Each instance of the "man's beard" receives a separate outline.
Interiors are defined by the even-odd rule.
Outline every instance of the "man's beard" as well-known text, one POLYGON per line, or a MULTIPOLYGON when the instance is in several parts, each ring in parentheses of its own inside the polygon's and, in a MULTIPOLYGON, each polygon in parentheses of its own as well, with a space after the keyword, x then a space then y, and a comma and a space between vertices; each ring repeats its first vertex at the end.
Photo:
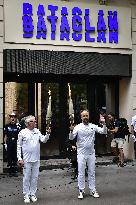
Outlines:
POLYGON ((12 121, 11 119, 11 123, 14 124, 15 122, 14 118, 12 121))
POLYGON ((83 122, 84 124, 88 124, 89 123, 89 119, 84 119, 83 122))

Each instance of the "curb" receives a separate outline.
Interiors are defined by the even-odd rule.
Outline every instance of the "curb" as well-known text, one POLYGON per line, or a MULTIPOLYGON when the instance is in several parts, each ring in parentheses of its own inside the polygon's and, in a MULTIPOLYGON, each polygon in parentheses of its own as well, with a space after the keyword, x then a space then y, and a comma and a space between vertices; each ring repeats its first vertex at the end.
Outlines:
MULTIPOLYGON (((44 170, 60 169, 69 168, 71 166, 70 163, 65 163, 67 164, 56 164, 42 165, 40 167, 40 172, 44 170)), ((111 161, 104 161, 102 162, 96 162, 96 166, 105 166, 113 164, 115 164, 111 161)), ((3 171, 4 173, 8 173, 9 168, 7 167, 8 168, 4 168, 3 171)), ((18 171, 20 172, 23 170, 20 168, 18 168, 18 171)))
MULTIPOLYGON (((56 163, 51 162, 53 163, 48 163, 48 159, 47 161, 47 165, 45 161, 44 163, 43 166, 41 162, 40 171, 46 170, 59 169, 70 168, 71 166, 70 162, 69 161, 58 163, 60 162, 56 163)), ((113 160, 101 161, 97 161, 96 159, 96 167, 99 166, 103 166, 114 165, 117 164, 112 161, 113 160)), ((9 168, 8 167, 4 167, 3 169, 3 173, 8 173, 9 168)), ((133 163, 133 160, 125 160, 125 163, 133 163)), ((18 167, 18 172, 22 172, 22 168, 18 167)))

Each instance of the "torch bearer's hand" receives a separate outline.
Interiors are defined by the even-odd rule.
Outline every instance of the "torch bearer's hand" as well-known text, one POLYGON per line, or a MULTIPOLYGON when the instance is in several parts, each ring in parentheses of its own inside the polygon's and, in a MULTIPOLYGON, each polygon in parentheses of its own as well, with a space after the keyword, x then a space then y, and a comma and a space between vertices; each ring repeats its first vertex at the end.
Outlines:
POLYGON ((51 127, 47 127, 46 129, 46 133, 49 134, 51 134, 51 127))
POLYGON ((75 151, 76 151, 76 146, 72 146, 72 150, 75 151))
POLYGON ((20 167, 24 167, 24 160, 19 160, 18 163, 20 167))
POLYGON ((71 133, 72 131, 73 133, 74 126, 72 123, 69 128, 71 133))
POLYGON ((100 122, 103 124, 105 124, 105 119, 100 113, 100 122))

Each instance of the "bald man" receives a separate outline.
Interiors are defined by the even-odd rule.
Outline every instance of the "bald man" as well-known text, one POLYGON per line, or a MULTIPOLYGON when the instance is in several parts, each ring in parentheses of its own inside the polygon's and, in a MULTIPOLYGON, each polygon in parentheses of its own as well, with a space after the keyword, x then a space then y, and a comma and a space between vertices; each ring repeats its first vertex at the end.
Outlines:
POLYGON ((107 130, 104 117, 102 117, 102 115, 100 120, 103 125, 103 127, 98 127, 97 125, 90 123, 89 122, 89 112, 86 110, 85 110, 81 112, 81 117, 82 123, 79 124, 75 126, 75 127, 71 125, 70 128, 69 139, 72 140, 76 138, 77 138, 77 150, 78 170, 78 182, 79 192, 78 199, 83 199, 83 197, 85 186, 85 173, 86 163, 88 166, 88 178, 90 193, 90 195, 94 197, 95 198, 99 198, 99 195, 97 191, 96 192, 95 181, 95 159, 96 161, 94 145, 95 137, 95 132, 102 134, 107 134, 107 130))

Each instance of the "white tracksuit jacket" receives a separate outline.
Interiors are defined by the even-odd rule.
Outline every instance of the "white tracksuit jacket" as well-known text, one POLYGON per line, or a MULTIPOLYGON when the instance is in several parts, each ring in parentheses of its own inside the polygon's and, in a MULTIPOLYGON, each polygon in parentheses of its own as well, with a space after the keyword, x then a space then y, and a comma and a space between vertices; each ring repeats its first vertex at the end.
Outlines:
POLYGON ((88 175, 89 187, 91 191, 95 191, 95 153, 94 144, 95 136, 95 132, 102 134, 107 134, 107 130, 106 125, 105 126, 104 124, 102 128, 97 126, 97 125, 90 123, 89 123, 86 125, 82 123, 80 123, 74 127, 73 132, 70 132, 69 135, 69 139, 72 140, 77 137, 77 150, 78 168, 78 186, 80 190, 84 190, 85 186, 85 172, 86 162, 88 165, 88 175))
POLYGON ((39 173, 40 159, 40 142, 47 142, 47 141, 49 138, 49 134, 43 135, 41 133, 39 130, 40 129, 34 128, 33 130, 29 130, 27 127, 19 132, 17 144, 17 156, 18 160, 24 160, 23 175, 23 194, 26 195, 35 195, 35 194, 37 190, 37 182, 39 173))
POLYGON ((131 124, 134 128, 134 132, 136 132, 136 115, 132 117, 131 124))
POLYGON ((69 137, 70 140, 73 140, 76 136, 77 138, 77 154, 89 155, 94 153, 95 152, 94 148, 95 132, 102 134, 107 134, 107 130, 106 125, 102 125, 104 126, 102 128, 97 126, 97 125, 90 123, 87 125, 86 125, 82 123, 79 124, 74 127, 74 128, 73 132, 70 132, 69 137))
POLYGON ((26 162, 32 162, 39 161, 40 159, 40 142, 47 142, 47 141, 49 138, 49 134, 43 135, 41 133, 39 130, 40 129, 34 128, 33 130, 29 130, 27 127, 19 132, 17 144, 17 156, 18 160, 22 160, 22 154, 23 156, 23 160, 26 162))

